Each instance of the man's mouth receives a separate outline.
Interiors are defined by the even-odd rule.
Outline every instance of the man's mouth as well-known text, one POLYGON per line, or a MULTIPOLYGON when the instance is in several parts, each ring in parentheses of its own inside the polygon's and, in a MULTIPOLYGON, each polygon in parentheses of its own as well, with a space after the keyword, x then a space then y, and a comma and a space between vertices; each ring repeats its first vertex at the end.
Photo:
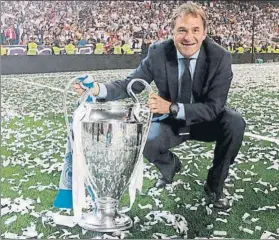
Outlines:
POLYGON ((191 46, 195 45, 195 43, 182 43, 183 46, 191 46))

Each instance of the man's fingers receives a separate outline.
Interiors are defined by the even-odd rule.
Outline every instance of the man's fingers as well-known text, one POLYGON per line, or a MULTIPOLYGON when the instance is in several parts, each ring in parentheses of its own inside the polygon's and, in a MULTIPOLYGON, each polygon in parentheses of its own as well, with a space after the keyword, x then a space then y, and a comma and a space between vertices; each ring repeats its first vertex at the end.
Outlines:
POLYGON ((159 102, 158 103, 159 98, 158 100, 158 95, 154 93, 153 92, 150 96, 149 100, 148 104, 149 102, 149 107, 152 113, 157 113, 159 110, 158 106, 159 102))
POLYGON ((157 99, 158 95, 154 93, 152 93, 149 98, 152 99, 157 99))
POLYGON ((77 91, 77 93, 80 97, 84 92, 82 91, 77 91))
POLYGON ((158 107, 156 103, 153 103, 149 104, 149 107, 152 113, 154 113, 158 112, 158 107))
POLYGON ((75 83, 73 87, 73 89, 80 97, 84 92, 85 90, 79 85, 81 84, 75 83))
POLYGON ((149 99, 149 105, 152 104, 156 104, 158 102, 154 99, 149 99))
POLYGON ((155 104, 149 104, 149 107, 152 109, 157 108, 157 105, 155 104))
POLYGON ((154 113, 166 113, 168 112, 166 108, 166 106, 167 102, 162 98, 158 95, 154 93, 152 93, 149 98, 148 104, 151 112, 154 113))
POLYGON ((76 89, 77 92, 84 92, 86 90, 80 89, 76 89))
POLYGON ((84 89, 79 85, 81 84, 75 83, 74 86, 74 88, 78 90, 79 89, 84 89))

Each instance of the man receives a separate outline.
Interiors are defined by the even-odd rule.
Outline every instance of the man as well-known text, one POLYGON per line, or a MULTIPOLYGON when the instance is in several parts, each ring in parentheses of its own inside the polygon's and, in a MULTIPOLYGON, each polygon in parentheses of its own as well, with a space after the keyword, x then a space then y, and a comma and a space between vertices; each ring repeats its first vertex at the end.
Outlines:
POLYGON ((104 54, 104 44, 101 40, 101 39, 98 38, 97 41, 95 51, 94 49, 94 54, 104 54))
POLYGON ((141 54, 147 54, 148 52, 149 47, 151 44, 151 40, 149 36, 145 36, 145 38, 143 40, 141 47, 141 54))
POLYGON ((59 45, 59 41, 58 40, 54 40, 54 42, 52 44, 52 55, 60 55, 61 53, 61 49, 59 45))
POLYGON ((129 45, 130 44, 127 44, 123 39, 121 42, 121 46, 122 54, 134 54, 134 52, 129 45))
MULTIPOLYGON (((144 151, 144 156, 159 169, 162 175, 154 185, 158 188, 164 187, 173 181, 174 176, 181 168, 181 163, 177 156, 169 150, 188 140, 195 140, 209 142, 216 141, 213 164, 209 171, 206 183, 204 187, 210 201, 216 208, 225 209, 229 208, 229 201, 223 193, 224 182, 228 174, 230 164, 234 162, 242 143, 246 123, 240 115, 225 106, 233 74, 231 68, 231 54, 218 45, 212 40, 206 36, 206 19, 204 11, 193 3, 186 3, 174 10, 171 23, 172 31, 172 38, 152 45, 149 49, 147 57, 143 59, 139 66, 127 79, 105 84, 95 84, 92 93, 100 98, 108 100, 114 100, 127 97, 126 86, 132 78, 141 78, 150 83, 154 80, 158 90, 158 94, 151 94, 149 101, 149 108, 155 114, 144 151)), ((144 88, 135 83, 133 88, 135 92, 139 92, 144 88)), ((76 89, 80 92, 80 86, 76 84, 76 89)))
POLYGON ((8 45, 14 45, 14 43, 16 39, 16 33, 14 27, 13 23, 12 25, 11 23, 9 27, 6 31, 5 34, 5 36, 8 42, 8 45))
POLYGON ((1 51, 1 56, 7 55, 7 49, 2 45, 0 45, 1 51))
POLYGON ((116 41, 113 45, 113 54, 122 54, 121 41, 116 41))
POLYGON ((74 44, 72 39, 68 39, 70 40, 67 40, 67 43, 64 47, 65 51, 67 55, 72 55, 76 53, 76 48, 74 44))
POLYGON ((30 37, 30 39, 27 45, 27 55, 31 56, 39 54, 38 53, 38 44, 36 43, 34 38, 32 37, 30 37))

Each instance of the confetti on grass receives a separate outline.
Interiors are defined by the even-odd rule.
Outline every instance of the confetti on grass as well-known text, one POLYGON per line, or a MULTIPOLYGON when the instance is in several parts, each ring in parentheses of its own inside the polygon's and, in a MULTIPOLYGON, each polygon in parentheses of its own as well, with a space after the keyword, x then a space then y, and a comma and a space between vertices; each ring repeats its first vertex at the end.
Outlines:
POLYGON ((216 230, 212 233, 216 236, 227 236, 227 232, 225 231, 218 231, 216 230))
MULTIPOLYGON (((274 231, 275 221, 263 225, 262 211, 273 213, 279 212, 279 205, 274 196, 278 195, 279 180, 267 179, 266 175, 275 176, 279 170, 279 152, 278 145, 257 139, 245 137, 241 150, 236 159, 236 164, 231 166, 229 177, 225 184, 225 193, 231 202, 233 211, 217 211, 210 206, 206 206, 203 194, 203 185, 214 154, 214 144, 206 144, 198 142, 187 142, 172 150, 182 159, 183 169, 175 176, 175 181, 163 190, 152 189, 143 195, 138 195, 130 215, 134 221, 134 227, 127 232, 102 234, 92 237, 89 231, 81 230, 79 234, 73 229, 69 228, 65 229, 54 224, 52 218, 53 214, 61 211, 52 208, 51 195, 55 196, 63 164, 66 136, 62 105, 62 93, 51 89, 37 87, 17 81, 18 79, 56 88, 63 88, 69 79, 82 73, 64 73, 60 74, 46 74, 7 76, 1 76, 1 158, 2 163, 1 188, 1 217, 4 223, 8 221, 8 225, 3 224, 1 238, 17 239, 21 238, 54 239, 64 238, 71 239, 102 239, 137 238, 139 231, 150 231, 141 233, 142 238, 196 238, 196 232, 208 238, 224 238, 228 236, 232 238, 241 238, 245 233, 246 238, 278 238, 279 230, 274 231), (239 226, 243 225, 241 233, 231 233, 230 227, 232 223, 230 212, 239 219, 239 226), (252 195, 258 200, 252 204, 253 208, 247 208, 250 204, 252 195), (239 210, 233 206, 243 204, 243 209, 239 210), (17 229, 16 224, 23 224, 23 228, 17 229), (17 96, 21 96, 20 105, 17 96), (199 224, 193 224, 197 218, 199 224)), ((250 133, 275 139, 279 139, 279 95, 279 64, 250 65, 233 65, 234 77, 227 104, 241 113, 244 117, 247 124, 246 129, 250 133)), ((92 71, 93 76, 101 82, 116 79, 124 79, 132 70, 119 70, 114 71, 92 71)), ((158 171, 150 164, 145 164, 144 169, 144 188, 151 185, 159 175, 158 171)), ((75 108, 76 95, 69 94, 69 113, 75 108)))

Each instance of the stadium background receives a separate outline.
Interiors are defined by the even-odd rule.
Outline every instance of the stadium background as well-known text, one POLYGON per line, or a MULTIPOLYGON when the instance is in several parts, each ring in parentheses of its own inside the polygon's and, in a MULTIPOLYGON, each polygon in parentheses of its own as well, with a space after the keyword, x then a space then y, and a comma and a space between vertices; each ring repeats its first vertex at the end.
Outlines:
MULTIPOLYGON (((1 29, 0 42, 7 55, 22 55, 27 54, 32 55, 36 53, 26 51, 26 46, 33 41, 37 46, 37 54, 41 55, 58 54, 111 54, 121 54, 146 53, 150 44, 170 37, 170 21, 171 11, 175 5, 182 3, 184 1, 1 1, 1 29), (60 50, 53 51, 54 46, 58 46, 60 50), (69 41, 74 44, 69 46, 69 41)), ((208 18, 208 35, 213 38, 216 42, 233 53, 255 52, 266 53, 279 53, 279 1, 228 1, 204 0, 199 2, 207 12, 208 18)))

